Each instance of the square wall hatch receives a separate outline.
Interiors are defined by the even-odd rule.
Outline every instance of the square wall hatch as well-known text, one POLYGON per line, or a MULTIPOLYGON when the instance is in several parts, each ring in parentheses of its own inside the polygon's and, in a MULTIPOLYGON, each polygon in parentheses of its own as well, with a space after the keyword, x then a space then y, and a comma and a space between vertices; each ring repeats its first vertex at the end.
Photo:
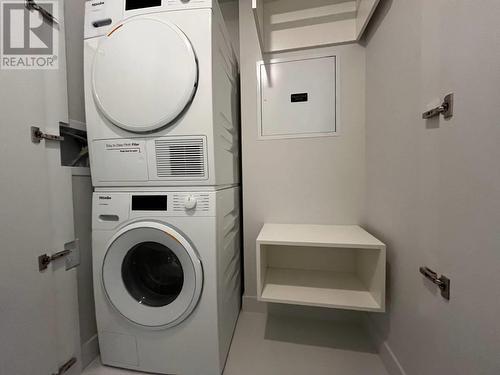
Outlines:
POLYGON ((335 135, 337 127, 337 63, 335 55, 330 57, 312 58, 299 60, 262 62, 258 62, 259 90, 259 135, 264 138, 281 138, 310 137, 326 135, 335 135))

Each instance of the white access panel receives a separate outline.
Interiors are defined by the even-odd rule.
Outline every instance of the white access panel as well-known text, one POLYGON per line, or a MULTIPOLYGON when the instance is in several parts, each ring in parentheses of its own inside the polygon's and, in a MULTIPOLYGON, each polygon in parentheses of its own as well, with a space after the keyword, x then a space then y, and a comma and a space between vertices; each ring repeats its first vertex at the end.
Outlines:
POLYGON ((261 137, 278 138, 335 135, 337 126, 336 122, 337 104, 337 75, 336 56, 326 57, 287 61, 272 61, 268 63, 258 62, 260 118, 259 133, 261 137))

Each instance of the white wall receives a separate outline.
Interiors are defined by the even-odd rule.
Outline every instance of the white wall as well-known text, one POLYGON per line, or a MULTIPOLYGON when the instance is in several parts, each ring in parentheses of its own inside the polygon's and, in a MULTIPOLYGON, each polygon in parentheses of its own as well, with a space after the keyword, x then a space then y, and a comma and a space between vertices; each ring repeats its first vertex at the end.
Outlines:
POLYGON ((500 96, 500 2, 493 0, 476 1, 458 0, 387 1, 382 2, 369 33, 366 52, 367 102, 366 112, 367 180, 366 214, 362 223, 388 245, 389 281, 389 301, 387 315, 372 315, 372 322, 381 344, 381 353, 393 375, 401 373, 390 357, 391 350, 408 375, 440 374, 461 375, 492 375, 500 373, 500 287, 500 107, 498 103, 500 96), (455 114, 451 121, 435 120, 427 122, 421 119, 421 113, 450 90, 456 93, 455 114), (451 301, 443 300, 434 286, 423 279, 417 269, 424 264, 451 278, 451 301))
POLYGON ((340 123, 341 133, 339 137, 277 140, 257 140, 257 99, 256 62, 262 59, 251 9, 251 1, 240 0, 240 55, 241 87, 243 203, 244 230, 245 303, 247 308, 255 301, 256 287, 255 240, 264 222, 293 223, 313 223, 346 224, 359 222, 364 196, 365 135, 364 131, 365 85, 365 52, 363 47, 356 45, 348 45, 317 50, 280 54, 279 57, 304 56, 321 53, 338 55, 340 66, 340 123))
POLYGON ((237 57, 239 60, 239 7, 238 0, 219 0, 221 11, 228 31, 231 39, 232 45, 235 51, 237 57))

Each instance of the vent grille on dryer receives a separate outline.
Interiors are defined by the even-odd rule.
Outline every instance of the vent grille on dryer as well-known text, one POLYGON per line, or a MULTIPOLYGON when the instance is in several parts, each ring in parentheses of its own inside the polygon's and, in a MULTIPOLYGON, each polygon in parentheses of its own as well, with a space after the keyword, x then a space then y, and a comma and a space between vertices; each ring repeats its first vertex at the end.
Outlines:
POLYGON ((155 141, 155 146, 157 175, 160 178, 206 178, 206 159, 204 138, 200 137, 199 138, 179 139, 161 139, 155 141))

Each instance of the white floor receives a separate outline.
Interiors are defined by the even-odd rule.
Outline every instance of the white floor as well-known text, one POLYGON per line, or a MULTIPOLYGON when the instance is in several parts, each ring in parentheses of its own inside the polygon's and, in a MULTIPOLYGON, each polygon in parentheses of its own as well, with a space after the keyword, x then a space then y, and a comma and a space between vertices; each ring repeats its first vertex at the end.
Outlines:
MULTIPOLYGON (((329 322, 285 316, 277 316, 254 313, 242 312, 240 316, 225 370, 223 375, 305 375, 388 375, 379 357, 374 351, 365 333, 358 324, 348 323, 329 322)), ((102 366, 97 359, 84 371, 83 375, 138 375, 139 373, 102 366)))

